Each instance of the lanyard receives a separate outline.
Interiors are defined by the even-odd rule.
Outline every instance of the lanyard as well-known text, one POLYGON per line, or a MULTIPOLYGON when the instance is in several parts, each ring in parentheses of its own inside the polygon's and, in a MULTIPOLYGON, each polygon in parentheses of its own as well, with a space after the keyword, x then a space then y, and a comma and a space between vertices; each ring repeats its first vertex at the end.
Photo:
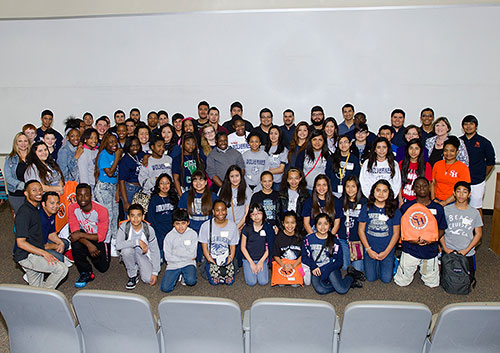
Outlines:
POLYGON ((350 157, 350 153, 349 153, 345 162, 343 169, 341 169, 340 174, 340 182, 342 185, 343 176, 344 178, 346 168, 348 163, 348 161, 350 157))

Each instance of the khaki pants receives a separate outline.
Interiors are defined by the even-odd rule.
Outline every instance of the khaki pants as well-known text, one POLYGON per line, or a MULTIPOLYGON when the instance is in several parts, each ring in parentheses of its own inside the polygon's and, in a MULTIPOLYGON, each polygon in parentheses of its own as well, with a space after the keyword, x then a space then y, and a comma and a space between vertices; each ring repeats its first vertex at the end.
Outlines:
POLYGON ((42 256, 33 254, 29 254, 27 258, 18 262, 26 273, 28 278, 28 282, 30 286, 35 286, 39 287, 55 289, 60 282, 67 276, 68 270, 67 265, 63 262, 58 261, 56 264, 49 264, 47 260, 42 256), (44 280, 45 273, 49 273, 49 275, 45 281, 44 280))
POLYGON ((400 262, 394 279, 395 283, 400 286, 408 286, 413 280, 417 267, 420 267, 420 271, 421 277, 425 285, 432 288, 439 286, 439 268, 437 256, 431 259, 420 259, 402 251, 400 262))

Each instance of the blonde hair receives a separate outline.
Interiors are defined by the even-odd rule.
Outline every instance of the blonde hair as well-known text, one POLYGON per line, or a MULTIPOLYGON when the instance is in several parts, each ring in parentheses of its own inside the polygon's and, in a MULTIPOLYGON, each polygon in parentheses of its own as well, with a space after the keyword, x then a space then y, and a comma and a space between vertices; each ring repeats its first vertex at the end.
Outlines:
POLYGON ((31 143, 30 140, 27 135, 23 132, 18 132, 15 136, 13 140, 12 149, 8 156, 10 158, 12 158, 16 156, 21 157, 19 153, 18 146, 17 147, 18 138, 21 136, 25 136, 28 141, 28 152, 31 147, 31 143))
POLYGON ((205 129, 208 128, 212 128, 214 132, 215 135, 217 132, 213 126, 209 124, 206 124, 201 130, 201 144, 200 142, 203 151, 206 157, 212 150, 212 148, 209 143, 205 136, 205 129))

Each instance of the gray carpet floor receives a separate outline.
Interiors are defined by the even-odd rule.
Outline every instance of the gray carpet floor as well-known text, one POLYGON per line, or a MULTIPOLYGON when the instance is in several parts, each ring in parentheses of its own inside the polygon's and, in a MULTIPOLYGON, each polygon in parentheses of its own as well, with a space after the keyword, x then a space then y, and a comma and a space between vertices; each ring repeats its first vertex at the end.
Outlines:
MULTIPOLYGON (((462 302, 475 302, 500 301, 500 277, 498 272, 500 268, 500 258, 488 248, 491 232, 492 216, 485 216, 485 221, 482 244, 478 247, 476 276, 477 280, 477 287, 467 296, 449 295, 441 287, 432 289, 425 286, 417 274, 412 284, 404 288, 399 287, 393 283, 384 284, 379 281, 372 283, 365 282, 364 288, 350 290, 345 296, 334 293, 323 296, 317 295, 312 287, 297 288, 285 287, 273 287, 269 285, 264 287, 250 287, 245 284, 242 273, 238 274, 235 283, 231 286, 211 286, 199 276, 197 285, 193 287, 187 287, 178 285, 174 291, 168 295, 179 296, 204 296, 228 298, 237 302, 243 311, 249 309, 253 301, 260 298, 276 297, 281 298, 303 298, 321 300, 331 303, 341 319, 345 308, 351 302, 363 300, 385 300, 418 302, 427 305, 433 313, 437 313, 447 304, 462 302)), ((6 204, 0 207, 0 278, 2 283, 26 284, 22 279, 23 271, 12 259, 13 233, 13 222, 10 210, 6 204)), ((124 266, 117 259, 113 257, 110 269, 104 274, 96 273, 96 279, 85 288, 89 289, 112 290, 126 292, 125 286, 127 278, 124 266)), ((140 282, 136 289, 131 292, 145 296, 151 303, 152 307, 156 312, 159 301, 167 295, 160 291, 159 284, 153 287, 140 282)), ((77 292, 74 283, 78 276, 77 269, 73 265, 66 280, 62 282, 58 289, 71 301, 72 296, 77 292)), ((0 352, 8 352, 8 334, 6 324, 0 315, 0 352)))

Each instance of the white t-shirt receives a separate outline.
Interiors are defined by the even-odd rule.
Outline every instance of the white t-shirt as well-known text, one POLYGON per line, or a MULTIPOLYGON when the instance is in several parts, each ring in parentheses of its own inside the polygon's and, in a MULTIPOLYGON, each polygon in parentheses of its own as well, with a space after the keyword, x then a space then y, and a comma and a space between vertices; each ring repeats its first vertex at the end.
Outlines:
POLYGON ((242 154, 247 151, 251 149, 247 141, 246 137, 249 133, 245 131, 245 136, 239 136, 234 132, 228 135, 228 146, 231 147, 236 150, 242 154))

